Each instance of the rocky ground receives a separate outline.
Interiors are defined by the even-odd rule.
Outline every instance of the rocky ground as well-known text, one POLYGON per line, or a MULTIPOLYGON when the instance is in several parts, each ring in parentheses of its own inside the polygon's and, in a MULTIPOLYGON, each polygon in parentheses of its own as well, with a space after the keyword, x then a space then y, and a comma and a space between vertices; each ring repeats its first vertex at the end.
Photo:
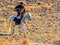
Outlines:
POLYGON ((27 9, 32 15, 33 20, 32 21, 26 20, 27 23, 25 27, 26 29, 26 34, 24 37, 23 33, 22 33, 17 30, 19 28, 13 27, 15 28, 13 36, 9 35, 11 36, 0 36, 0 45, 22 45, 22 43, 26 44, 27 45, 60 45, 60 0, 0 0, 0 34, 4 34, 9 33, 11 32, 7 29, 7 22, 8 18, 12 15, 16 15, 16 11, 15 13, 14 8, 17 4, 19 4, 20 1, 23 1, 25 4, 26 11, 27 9))

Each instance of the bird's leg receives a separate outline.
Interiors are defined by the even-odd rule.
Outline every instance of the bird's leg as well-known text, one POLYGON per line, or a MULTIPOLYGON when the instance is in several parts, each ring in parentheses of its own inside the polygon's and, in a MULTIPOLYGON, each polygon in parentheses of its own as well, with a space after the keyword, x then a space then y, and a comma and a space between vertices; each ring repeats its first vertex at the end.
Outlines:
POLYGON ((22 22, 21 25, 21 31, 25 34, 26 34, 25 23, 22 22))
POLYGON ((14 33, 14 24, 12 20, 11 22, 10 30, 11 32, 11 37, 13 37, 14 33))

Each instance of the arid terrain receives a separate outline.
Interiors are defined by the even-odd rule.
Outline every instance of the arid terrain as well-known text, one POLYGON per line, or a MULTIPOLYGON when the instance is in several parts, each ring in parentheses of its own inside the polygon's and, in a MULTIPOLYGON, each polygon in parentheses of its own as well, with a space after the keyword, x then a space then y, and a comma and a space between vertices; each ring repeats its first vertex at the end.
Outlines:
POLYGON ((22 44, 27 45, 60 45, 60 0, 0 0, 0 45, 24 45, 22 44), (26 20, 27 23, 25 27, 26 28, 25 33, 26 31, 26 35, 23 35, 25 34, 20 31, 18 31, 18 29, 15 25, 14 28, 14 32, 13 36, 11 35, 9 34, 11 34, 11 30, 9 30, 9 25, 10 27, 9 23, 6 22, 8 22, 8 18, 12 15, 16 15, 16 12, 14 11, 14 7, 19 4, 20 1, 24 2, 25 6, 25 9, 31 13, 33 20, 29 21, 30 20, 26 20))

